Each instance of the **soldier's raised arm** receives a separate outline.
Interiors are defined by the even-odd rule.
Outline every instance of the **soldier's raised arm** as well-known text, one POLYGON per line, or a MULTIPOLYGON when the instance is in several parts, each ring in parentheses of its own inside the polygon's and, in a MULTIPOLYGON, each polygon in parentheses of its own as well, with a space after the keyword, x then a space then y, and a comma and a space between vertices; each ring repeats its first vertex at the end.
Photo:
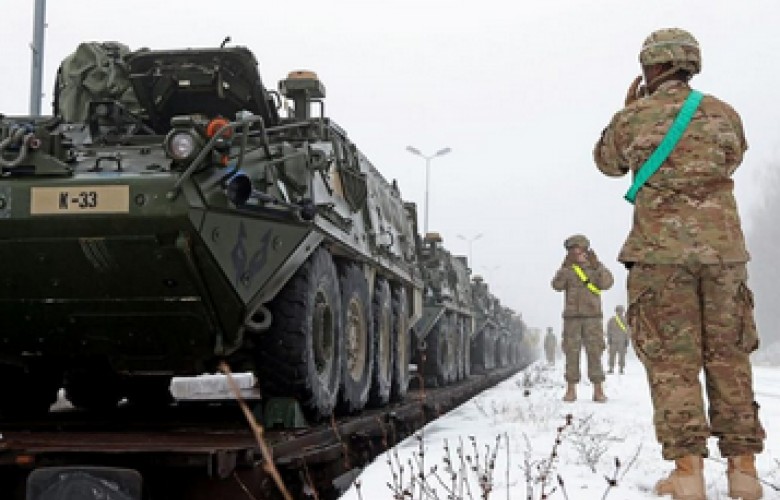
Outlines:
POLYGON ((600 137, 594 148, 593 154, 594 160, 599 170, 606 175, 614 177, 619 177, 625 175, 629 170, 629 162, 623 153, 626 133, 625 132, 627 125, 623 119, 622 113, 618 112, 614 116, 608 126, 604 128, 600 137))
POLYGON ((568 269, 562 266, 556 273, 551 283, 552 288, 556 291, 564 291, 567 287, 569 273, 568 269))
POLYGON ((603 265, 600 261, 592 279, 595 284, 602 290, 607 290, 611 288, 614 283, 614 278, 610 270, 603 265))

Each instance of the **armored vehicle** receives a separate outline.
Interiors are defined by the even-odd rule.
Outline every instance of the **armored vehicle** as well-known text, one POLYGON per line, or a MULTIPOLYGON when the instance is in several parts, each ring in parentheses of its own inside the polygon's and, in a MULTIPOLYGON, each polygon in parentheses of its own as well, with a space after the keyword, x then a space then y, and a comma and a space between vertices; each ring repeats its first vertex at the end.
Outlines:
MULTIPOLYGON (((0 243, 0 308, 4 318, 0 380, 2 412, 47 410, 63 382, 67 396, 77 407, 110 408, 126 397, 129 404, 154 404, 167 400, 170 376, 211 372, 220 360, 255 372, 264 395, 294 397, 312 420, 328 415, 338 406, 349 412, 404 395, 409 382, 410 328, 422 316, 422 280, 417 258, 414 206, 403 203, 398 188, 379 173, 337 124, 323 115, 325 87, 313 72, 297 71, 279 83, 278 93, 264 87, 252 52, 240 47, 130 52, 118 44, 83 44, 60 69, 53 116, 44 118, 3 117, 0 123, 0 216, 4 229, 0 243), (284 102, 291 112, 285 117, 278 112, 284 102)), ((468 323, 464 313, 458 328, 468 323)))
POLYGON ((496 309, 497 298, 490 292, 488 285, 481 275, 474 275, 472 279, 472 291, 475 313, 475 327, 471 345, 472 357, 472 364, 475 372, 482 373, 492 370, 498 365, 497 361, 499 354, 496 349, 497 340, 499 336, 499 324, 496 309))
POLYGON ((445 385, 461 380, 470 374, 470 351, 468 347, 473 330, 473 308, 471 287, 469 279, 470 272, 465 257, 453 255, 442 246, 442 237, 437 233, 428 233, 419 244, 420 261, 425 285, 423 315, 414 327, 417 348, 414 356, 420 373, 430 384, 445 385))

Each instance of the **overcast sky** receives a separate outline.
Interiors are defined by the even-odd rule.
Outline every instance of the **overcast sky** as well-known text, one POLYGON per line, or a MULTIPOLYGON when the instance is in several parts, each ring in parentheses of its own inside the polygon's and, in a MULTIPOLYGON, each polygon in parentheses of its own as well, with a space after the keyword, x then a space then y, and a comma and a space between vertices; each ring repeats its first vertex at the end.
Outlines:
MULTIPOLYGON (((453 153, 433 160, 430 190, 430 229, 439 231, 453 253, 467 254, 469 245, 462 239, 484 234, 473 243, 474 272, 485 275, 503 302, 521 312, 532 326, 560 328, 561 295, 551 291, 550 280, 563 259, 562 240, 579 231, 589 236, 598 255, 614 271, 617 285, 603 296, 607 311, 625 300, 625 273, 615 259, 629 227, 632 208, 621 198, 630 180, 604 178, 593 165, 591 150, 601 130, 622 103, 627 86, 639 71, 638 51, 645 36, 659 27, 682 27, 694 33, 703 48, 703 73, 693 80, 694 87, 730 102, 742 115, 751 149, 736 177, 738 201, 746 224, 760 194, 761 176, 780 155, 780 116, 776 105, 780 89, 779 40, 780 3, 775 0, 656 0, 649 2, 618 0, 548 0, 533 2, 513 0, 385 0, 262 2, 254 0, 212 1, 158 1, 55 0, 47 2, 43 109, 49 113, 54 74, 60 61, 82 41, 118 40, 133 48, 176 48, 218 45, 226 35, 254 51, 266 86, 273 88, 291 69, 315 69, 327 88, 326 113, 348 131, 358 146, 388 179, 397 178, 404 198, 417 202, 422 217, 425 186, 425 161, 404 150, 410 144, 427 154, 449 146, 453 153)), ((30 50, 34 1, 0 0, 2 16, 0 71, 0 114, 24 114, 28 109, 30 50)))

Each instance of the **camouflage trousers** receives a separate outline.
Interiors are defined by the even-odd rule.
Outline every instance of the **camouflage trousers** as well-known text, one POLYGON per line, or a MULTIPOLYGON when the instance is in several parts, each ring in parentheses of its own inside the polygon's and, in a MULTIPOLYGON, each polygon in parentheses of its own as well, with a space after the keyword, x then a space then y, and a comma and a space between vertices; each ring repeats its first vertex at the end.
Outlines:
POLYGON ((602 365, 602 356, 605 349, 605 343, 601 317, 587 317, 585 318, 564 318, 562 340, 562 347, 565 357, 565 380, 569 383, 578 383, 581 377, 580 372, 580 366, 581 350, 584 345, 587 358, 588 379, 593 383, 600 383, 604 381, 605 377, 602 365))
POLYGON ((555 350, 553 346, 553 348, 549 348, 545 347, 545 353, 547 362, 551 365, 555 363, 555 350))
POLYGON ((754 320, 752 294, 746 285, 747 273, 745 264, 690 265, 651 265, 638 263, 631 268, 628 278, 629 311, 628 316, 635 351, 646 369, 654 411, 653 420, 657 439, 661 443, 663 456, 667 461, 687 455, 707 456, 706 440, 711 435, 718 437, 720 452, 725 457, 762 452, 765 434, 758 417, 758 405, 754 400, 749 354, 758 347, 758 337, 754 320), (706 415, 699 376, 703 368, 708 403, 709 423, 706 415))
POLYGON ((609 344, 608 351, 608 366, 610 371, 614 370, 616 359, 617 358, 618 365, 621 371, 625 366, 625 358, 627 351, 627 347, 625 344, 621 346, 612 344, 609 344))

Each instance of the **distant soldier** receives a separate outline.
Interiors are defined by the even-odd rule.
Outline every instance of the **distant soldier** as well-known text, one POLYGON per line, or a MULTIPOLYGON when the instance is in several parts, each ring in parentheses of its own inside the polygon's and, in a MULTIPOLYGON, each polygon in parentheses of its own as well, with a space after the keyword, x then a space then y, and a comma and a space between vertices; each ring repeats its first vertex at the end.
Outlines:
POLYGON ((580 358, 583 344, 586 350, 588 377, 594 386, 593 401, 606 402, 602 384, 605 379, 602 363, 602 356, 605 349, 605 342, 602 321, 601 292, 612 287, 613 277, 610 271, 603 266, 590 248, 590 241, 584 235, 575 235, 566 239, 564 244, 567 254, 563 263, 552 281, 552 289, 565 292, 564 323, 562 338, 562 347, 565 357, 565 379, 568 387, 563 400, 569 402, 576 401, 576 385, 580 380, 580 358))
POLYGON ((634 349, 646 368, 653 405, 655 430, 665 460, 675 460, 675 469, 655 486, 655 493, 693 500, 706 499, 702 459, 708 455, 707 438, 716 435, 721 455, 727 458, 728 497, 756 500, 763 496, 753 457, 763 450, 765 434, 757 413, 749 355, 759 344, 753 312, 753 296, 747 284, 747 252, 734 193, 733 174, 740 164, 747 147, 741 119, 729 104, 690 88, 688 81, 701 70, 701 54, 697 39, 682 29, 661 29, 647 37, 638 56, 646 84, 640 88, 641 75, 630 85, 624 108, 616 113, 593 150, 598 169, 612 177, 631 173, 635 181, 625 198, 635 203, 632 228, 618 258, 628 269, 628 317, 634 349), (709 403, 705 406, 700 379, 702 372, 709 403))
POLYGON ((624 306, 618 305, 615 309, 615 315, 608 320, 607 329, 608 358, 609 374, 614 374, 615 359, 617 356, 620 375, 624 373, 626 351, 629 343, 629 331, 624 313, 624 306))
POLYGON ((552 366, 555 364, 555 357, 557 345, 557 341, 556 337, 553 333, 552 327, 548 327, 544 342, 544 348, 546 356, 547 363, 552 366))

